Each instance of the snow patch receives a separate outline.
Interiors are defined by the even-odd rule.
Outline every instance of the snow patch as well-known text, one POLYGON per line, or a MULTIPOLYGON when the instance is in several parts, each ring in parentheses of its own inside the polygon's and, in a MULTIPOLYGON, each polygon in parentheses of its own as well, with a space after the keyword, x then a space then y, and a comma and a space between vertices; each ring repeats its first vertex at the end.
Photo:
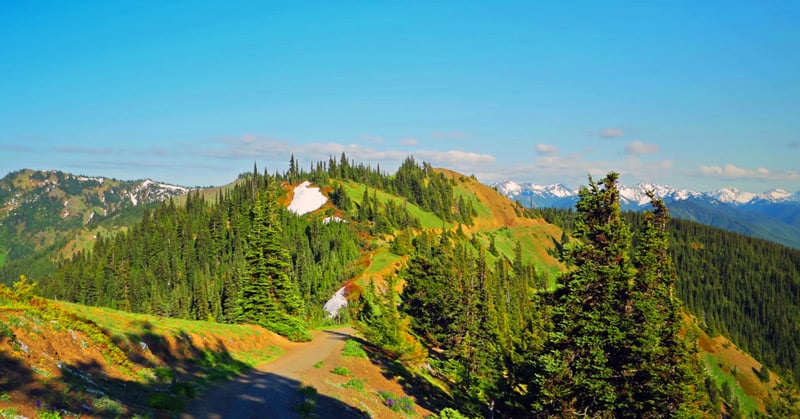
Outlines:
POLYGON ((328 224, 332 222, 340 223, 342 222, 346 223, 346 221, 341 218, 334 216, 331 216, 327 217, 322 220, 323 224, 328 224))
POLYGON ((323 309, 329 313, 329 318, 333 318, 337 316, 340 310, 348 305, 348 302, 345 296, 345 289, 346 288, 342 287, 324 304, 323 309))
POLYGON ((294 188, 294 194, 293 199, 288 208, 288 210, 298 215, 303 215, 307 213, 312 212, 318 209, 327 202, 327 198, 320 191, 319 187, 309 187, 310 182, 306 181, 294 188))

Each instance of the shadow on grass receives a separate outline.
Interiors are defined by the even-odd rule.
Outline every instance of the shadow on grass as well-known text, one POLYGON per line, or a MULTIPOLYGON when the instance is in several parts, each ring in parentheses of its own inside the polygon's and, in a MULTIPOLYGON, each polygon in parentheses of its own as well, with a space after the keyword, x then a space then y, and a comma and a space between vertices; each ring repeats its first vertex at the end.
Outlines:
MULTIPOLYGON (((218 417, 236 417, 237 406, 246 406, 254 413, 241 417, 304 417, 302 413, 316 417, 362 417, 358 410, 340 401, 316 394, 312 389, 302 389, 299 382, 272 374, 255 371, 246 363, 235 359, 221 338, 199 342, 183 331, 174 332, 167 338, 156 332, 153 325, 145 322, 134 331, 123 336, 114 335, 92 322, 80 319, 96 328, 91 336, 100 339, 80 348, 64 348, 65 351, 83 351, 92 346, 101 351, 103 359, 86 358, 69 362, 33 351, 23 359, 19 359, 0 349, 0 394, 21 393, 25 402, 36 403, 29 408, 55 409, 65 416, 86 414, 99 417, 176 417, 188 407, 207 406, 205 411, 218 417), (41 363, 58 365, 58 372, 37 371, 33 366, 41 363), (230 386, 237 389, 234 393, 225 393, 230 386), (100 330, 108 339, 100 338, 100 330)), ((10 347, 12 339, 0 337, 2 347, 10 347)), ((76 317, 70 319, 71 327, 79 323, 76 317)), ((202 414, 192 417, 208 417, 202 414)))
POLYGON ((342 340, 351 339, 358 342, 366 351, 370 362, 379 368, 383 376, 390 380, 397 380, 402 386, 404 391, 414 399, 416 404, 432 412, 437 412, 446 407, 453 407, 454 403, 450 396, 440 389, 407 368, 404 364, 389 357, 377 347, 364 339, 360 337, 332 330, 324 332, 338 336, 342 340))

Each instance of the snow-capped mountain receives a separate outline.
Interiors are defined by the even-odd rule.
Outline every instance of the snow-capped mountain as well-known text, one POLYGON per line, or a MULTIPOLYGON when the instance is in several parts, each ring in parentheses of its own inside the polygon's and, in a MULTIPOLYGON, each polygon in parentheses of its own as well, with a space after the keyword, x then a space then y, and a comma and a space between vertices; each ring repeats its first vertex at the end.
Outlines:
MULTIPOLYGON (((774 189, 758 194, 739 190, 735 188, 725 188, 712 192, 703 192, 687 189, 679 189, 666 185, 648 183, 644 182, 633 186, 619 185, 620 197, 624 208, 647 206, 650 201, 646 193, 650 189, 657 196, 668 202, 680 201, 693 199, 718 202, 727 204, 742 205, 763 201, 775 203, 786 202, 800 202, 800 192, 793 194, 781 189, 774 189)), ((532 183, 520 183, 508 180, 492 185, 497 191, 513 200, 518 200, 524 205, 534 207, 554 206, 558 207, 571 206, 577 199, 578 192, 561 184, 543 185, 532 183)))
MULTIPOLYGON (((793 194, 781 189, 773 189, 763 193, 753 193, 730 187, 711 192, 703 192, 686 189, 679 189, 666 185, 642 183, 633 186, 619 185, 621 207, 626 210, 641 210, 648 206, 650 201, 645 192, 651 190, 666 203, 675 217, 687 219, 761 238, 778 242, 796 248, 800 248, 800 192, 793 194)), ((578 192, 561 184, 545 185, 506 181, 491 185, 502 194, 528 207, 573 208, 578 199, 578 192)))
POLYGON ((59 171, 38 171, 26 169, 10 173, 0 179, 0 254, 14 248, 14 255, 22 255, 74 236, 76 230, 94 228, 104 222, 110 223, 105 228, 113 229, 117 221, 130 215, 140 216, 146 206, 188 193, 188 188, 161 183, 150 180, 123 181, 109 178, 79 176, 59 171))

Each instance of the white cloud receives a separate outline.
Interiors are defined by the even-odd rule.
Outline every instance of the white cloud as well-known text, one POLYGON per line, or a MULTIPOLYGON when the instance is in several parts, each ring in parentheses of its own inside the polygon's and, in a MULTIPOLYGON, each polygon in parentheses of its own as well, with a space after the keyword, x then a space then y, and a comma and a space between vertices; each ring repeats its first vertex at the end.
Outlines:
POLYGON ((616 138, 624 136, 624 130, 620 128, 607 128, 600 131, 600 136, 606 138, 616 138))
POLYGON ((643 155, 653 154, 657 153, 660 149, 657 144, 650 144, 644 143, 640 141, 635 141, 628 143, 625 147, 625 154, 634 156, 643 155))
POLYGON ((401 144, 405 145, 410 146, 418 145, 419 141, 417 139, 413 138, 407 138, 402 140, 401 139, 401 144))
MULTIPOLYGON (((298 144, 269 137, 249 134, 237 137, 226 137, 215 140, 212 147, 194 152, 197 154, 213 158, 242 160, 265 159, 274 159, 281 160, 286 156, 293 154, 298 158, 322 161, 332 156, 336 157, 344 152, 352 159, 358 161, 379 161, 400 162, 411 154, 418 159, 438 164, 446 164, 458 169, 474 164, 489 164, 497 161, 493 155, 459 150, 440 151, 423 149, 406 151, 402 150, 381 150, 357 144, 342 144, 334 142, 298 144)), ((417 145, 417 140, 410 138, 402 141, 407 145, 417 145)))
POLYGON ((553 146, 554 145, 540 143, 536 145, 536 152, 541 155, 549 156, 558 155, 560 151, 557 147, 553 146))
POLYGON ((464 163, 476 163, 480 164, 493 163, 497 160, 494 156, 487 154, 477 153, 458 150, 452 150, 443 152, 426 150, 413 151, 414 156, 422 158, 424 160, 429 160, 433 162, 457 164, 464 163))
POLYGON ((720 178, 735 179, 770 180, 777 181, 790 181, 800 180, 800 173, 792 171, 774 172, 766 168, 760 167, 754 170, 739 167, 732 164, 727 164, 723 166, 711 165, 707 166, 702 164, 699 168, 699 173, 704 176, 720 178))

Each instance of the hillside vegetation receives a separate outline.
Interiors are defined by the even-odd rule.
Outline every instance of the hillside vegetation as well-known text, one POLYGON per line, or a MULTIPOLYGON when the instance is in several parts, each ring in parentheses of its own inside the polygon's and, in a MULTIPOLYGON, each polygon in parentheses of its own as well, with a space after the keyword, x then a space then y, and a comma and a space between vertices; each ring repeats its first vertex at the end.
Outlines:
POLYGON ((12 290, 0 285, 0 417, 65 417, 73 415, 84 417, 145 417, 180 412, 189 400, 219 382, 280 355, 280 338, 260 327, 248 325, 233 325, 163 318, 51 301, 30 295, 34 288, 22 279, 12 290))
MULTIPOLYGON (((231 323, 253 323, 295 340, 308 340, 307 327, 352 320, 375 349, 407 383, 406 391, 425 395, 431 406, 456 406, 464 414, 503 417, 575 416, 582 412, 615 416, 747 414, 792 410, 791 392, 771 388, 779 379, 762 366, 757 367, 764 385, 754 385, 741 370, 755 367, 710 344, 699 327, 713 333, 707 317, 697 313, 698 322, 684 322, 677 292, 694 280, 680 261, 673 262, 675 242, 667 240, 668 210, 654 199, 653 210, 637 220, 620 214, 614 174, 582 190, 577 214, 551 212, 544 215, 562 229, 535 216, 474 179, 408 158, 392 176, 341 156, 302 171, 291 158, 289 172, 272 175, 255 169, 216 194, 213 202, 196 192, 188 195, 180 206, 171 200, 143 213, 142 220, 109 236, 99 236, 90 251, 79 252, 41 280, 42 293, 53 298, 153 315, 231 323), (311 180, 330 199, 320 209, 300 217, 286 210, 295 184, 311 180), (344 284, 350 306, 333 319, 321 309, 324 302, 344 284)), ((706 292, 721 294, 714 286, 706 292)))

